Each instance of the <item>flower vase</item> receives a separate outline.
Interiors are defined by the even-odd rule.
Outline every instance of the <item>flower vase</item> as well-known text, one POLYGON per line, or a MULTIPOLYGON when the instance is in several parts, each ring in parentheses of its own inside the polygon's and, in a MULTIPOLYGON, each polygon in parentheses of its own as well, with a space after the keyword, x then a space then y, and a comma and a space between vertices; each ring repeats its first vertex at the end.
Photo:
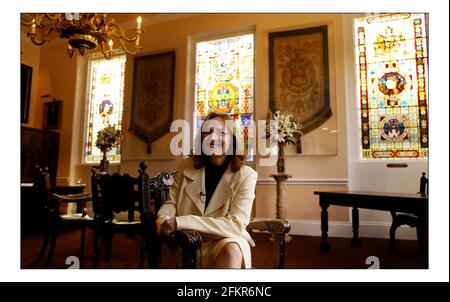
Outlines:
POLYGON ((277 168, 277 172, 280 173, 285 173, 285 143, 278 143, 278 149, 277 168))
POLYGON ((103 154, 103 158, 100 163, 100 171, 103 172, 107 172, 109 164, 108 160, 107 159, 107 150, 102 150, 103 154))

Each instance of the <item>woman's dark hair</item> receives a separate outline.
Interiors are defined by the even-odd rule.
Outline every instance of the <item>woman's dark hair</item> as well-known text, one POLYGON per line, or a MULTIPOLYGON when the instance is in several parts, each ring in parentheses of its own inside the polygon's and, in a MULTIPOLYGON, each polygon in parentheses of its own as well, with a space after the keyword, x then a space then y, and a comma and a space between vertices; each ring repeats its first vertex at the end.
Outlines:
MULTIPOLYGON (((227 159, 231 166, 232 171, 235 172, 237 171, 245 164, 244 155, 238 155, 236 151, 237 147, 237 139, 234 133, 232 135, 232 143, 233 149, 231 155, 226 155, 227 159)), ((205 155, 201 147, 201 154, 199 155, 192 154, 191 157, 193 159, 195 168, 198 169, 202 168, 208 160, 209 156, 205 155)), ((202 124, 200 134, 201 140, 201 146, 203 142, 203 135, 202 137, 201 132, 203 129, 203 125, 206 121, 211 120, 217 118, 221 118, 224 122, 227 120, 232 120, 232 116, 225 114, 221 114, 213 112, 207 116, 202 124)))

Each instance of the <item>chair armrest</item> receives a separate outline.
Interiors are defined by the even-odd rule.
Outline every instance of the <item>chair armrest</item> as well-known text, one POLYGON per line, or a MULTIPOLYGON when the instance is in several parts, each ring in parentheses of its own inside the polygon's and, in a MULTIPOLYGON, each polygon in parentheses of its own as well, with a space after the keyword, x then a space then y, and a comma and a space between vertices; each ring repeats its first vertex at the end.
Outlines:
POLYGON ((247 227, 247 231, 256 231, 254 230, 268 232, 280 235, 283 235, 289 232, 291 227, 288 221, 280 219, 268 219, 264 220, 255 220, 250 222, 247 227))
POLYGON ((183 256, 182 263, 183 268, 197 268, 197 250, 201 247, 202 241, 202 237, 200 233, 196 231, 188 230, 184 230, 182 231, 175 231, 175 240, 177 245, 182 248, 182 252, 183 256))
POLYGON ((92 196, 90 194, 86 193, 80 193, 78 194, 71 194, 63 195, 53 194, 53 196, 57 201, 62 202, 83 202, 90 201, 92 200, 92 196))
POLYGON ((175 234, 175 238, 177 245, 183 249, 187 248, 190 249, 197 249, 201 247, 202 241, 202 237, 200 233, 196 231, 188 230, 184 230, 182 231, 176 231, 175 234))
POLYGON ((285 268, 285 234, 289 232, 291 228, 288 221, 280 219, 268 219, 266 220, 257 220, 251 221, 247 227, 247 231, 255 231, 253 230, 268 232, 272 233, 274 244, 274 268, 285 268))

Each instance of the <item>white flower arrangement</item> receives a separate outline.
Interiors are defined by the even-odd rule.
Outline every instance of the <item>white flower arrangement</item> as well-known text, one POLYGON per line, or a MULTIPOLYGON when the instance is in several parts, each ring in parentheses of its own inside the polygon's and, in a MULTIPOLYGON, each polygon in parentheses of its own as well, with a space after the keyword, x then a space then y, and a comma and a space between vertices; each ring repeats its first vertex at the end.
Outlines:
POLYGON ((121 134, 121 130, 116 130, 114 126, 110 125, 109 125, 102 129, 103 130, 98 131, 96 143, 96 147, 97 147, 103 152, 111 150, 113 147, 118 145, 120 138, 121 134))
POLYGON ((271 112, 269 113, 268 120, 266 126, 266 137, 271 139, 271 142, 275 141, 275 142, 284 144, 289 143, 295 144, 297 141, 299 136, 304 135, 301 131, 302 125, 297 123, 292 120, 292 114, 287 113, 279 111, 275 111, 275 113, 271 112))

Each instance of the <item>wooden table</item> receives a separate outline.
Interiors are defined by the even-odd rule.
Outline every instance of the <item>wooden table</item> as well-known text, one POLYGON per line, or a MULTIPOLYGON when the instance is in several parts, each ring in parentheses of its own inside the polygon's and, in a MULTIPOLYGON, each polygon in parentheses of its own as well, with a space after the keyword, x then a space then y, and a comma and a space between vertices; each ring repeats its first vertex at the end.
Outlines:
POLYGON ((359 213, 358 208, 409 213, 416 215, 418 217, 417 234, 418 243, 425 255, 428 255, 428 196, 420 193, 414 194, 392 193, 357 191, 337 191, 333 192, 319 191, 315 191, 314 194, 319 196, 321 211, 321 227, 322 235, 320 247, 320 251, 329 251, 330 247, 328 240, 328 207, 332 205, 352 207, 352 221, 353 237, 351 241, 351 246, 356 247, 361 246, 361 242, 358 237, 359 233, 359 213))

